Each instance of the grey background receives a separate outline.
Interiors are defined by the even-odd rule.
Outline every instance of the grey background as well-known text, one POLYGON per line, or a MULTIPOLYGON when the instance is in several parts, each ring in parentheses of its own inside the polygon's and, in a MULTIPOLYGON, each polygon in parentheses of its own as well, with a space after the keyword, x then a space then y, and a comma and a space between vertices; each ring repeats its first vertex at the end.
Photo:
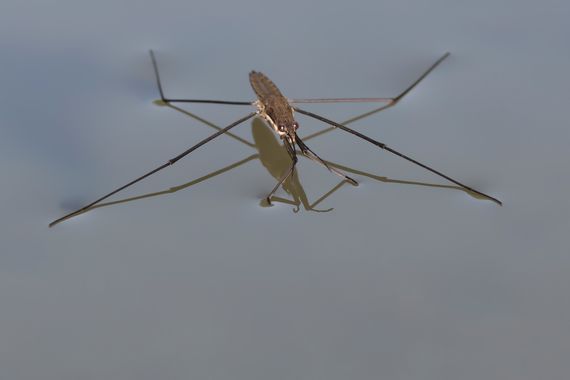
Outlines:
MULTIPOLYGON (((569 260, 567 237, 570 230, 568 98, 570 57, 568 46, 570 6, 567 1, 293 1, 279 2, 257 1, 7 1, 0 4, 0 171, 2 175, 0 231, 0 379, 24 379, 566 379, 570 370, 569 260), (343 186, 317 206, 332 212, 292 212, 290 204, 264 208, 258 202, 274 186, 274 179, 257 159, 180 191, 100 208, 48 230, 47 223, 154 167, 213 132, 209 127, 177 111, 152 104, 158 96, 147 51, 155 48, 167 93, 171 96, 252 100, 247 74, 252 68, 267 73, 289 97, 354 96, 394 96, 447 50, 453 54, 398 106, 355 123, 351 126, 504 201, 503 208, 453 189, 380 181, 356 174, 360 187, 343 186)), ((361 171, 395 180, 448 185, 441 179, 347 134, 337 131, 311 140, 311 147, 323 157, 361 171)), ((224 135, 186 159, 112 199, 126 199, 183 184, 255 154, 255 150, 224 135)), ((306 159, 300 159, 299 178, 311 203, 336 185, 337 178, 306 159)), ((250 111, 247 107, 194 106, 185 109, 221 127, 250 111)), ((307 108, 341 122, 374 106, 325 105, 307 108)), ((319 122, 299 116, 303 134, 320 130, 319 122)), ((252 122, 236 128, 237 135, 252 141, 252 122)))

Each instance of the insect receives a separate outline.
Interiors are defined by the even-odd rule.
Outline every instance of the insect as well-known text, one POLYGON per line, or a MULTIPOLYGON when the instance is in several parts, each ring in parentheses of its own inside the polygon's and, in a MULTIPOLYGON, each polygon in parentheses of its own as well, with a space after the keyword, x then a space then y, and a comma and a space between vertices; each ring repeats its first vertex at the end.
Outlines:
POLYGON ((297 104, 306 103, 385 103, 378 111, 394 106, 451 54, 447 52, 441 57, 407 88, 394 98, 332 98, 310 99, 289 99, 285 97, 274 83, 265 75, 256 71, 250 72, 249 79, 251 86, 257 97, 256 101, 233 101, 202 99, 172 99, 165 97, 154 52, 151 49, 150 54, 156 81, 162 102, 167 104, 176 103, 199 103, 233 105, 246 105, 255 107, 255 111, 233 122, 152 170, 86 205, 50 223, 51 227, 65 220, 82 213, 115 194, 156 173, 167 167, 171 166, 197 149, 255 116, 262 118, 275 132, 280 138, 291 162, 287 170, 281 176, 266 198, 269 205, 273 195, 294 172, 298 161, 296 145, 303 155, 319 164, 348 182, 356 186, 357 182, 340 170, 331 166, 307 146, 297 133, 299 125, 295 118, 295 112, 305 115, 330 125, 332 129, 339 129, 358 137, 429 171, 455 184, 468 191, 488 199, 500 205, 503 203, 498 199, 474 189, 433 168, 414 159, 382 143, 344 125, 298 107, 297 104))

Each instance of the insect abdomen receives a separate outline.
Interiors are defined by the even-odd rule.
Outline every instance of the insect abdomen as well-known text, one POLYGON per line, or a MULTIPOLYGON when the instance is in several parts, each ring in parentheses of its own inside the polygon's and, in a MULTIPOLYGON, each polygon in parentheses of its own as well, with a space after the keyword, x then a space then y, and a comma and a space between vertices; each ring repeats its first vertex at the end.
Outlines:
POLYGON ((262 101, 272 98, 277 97, 283 97, 280 91, 274 83, 266 76, 262 73, 253 71, 249 75, 250 83, 252 87, 258 98, 262 101))

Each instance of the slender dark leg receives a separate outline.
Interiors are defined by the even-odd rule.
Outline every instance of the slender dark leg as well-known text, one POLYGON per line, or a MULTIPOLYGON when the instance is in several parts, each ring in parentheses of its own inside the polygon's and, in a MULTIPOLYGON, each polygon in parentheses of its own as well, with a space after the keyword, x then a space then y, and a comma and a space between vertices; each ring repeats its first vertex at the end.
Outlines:
POLYGON ((130 182, 118 188, 98 199, 83 207, 56 220, 49 224, 50 228, 62 221, 78 214, 82 213, 98 203, 119 192, 144 179, 167 167, 172 165, 195 150, 234 127, 256 115, 256 113, 254 112, 232 123, 226 127, 215 133, 178 155, 172 158, 162 165, 158 167, 130 182))
POLYGON ((209 100, 203 99, 170 99, 165 97, 164 94, 159 74, 158 68, 154 54, 153 50, 149 50, 153 66, 157 84, 162 101, 166 103, 202 103, 215 104, 238 105, 252 105, 254 102, 238 101, 209 100))
POLYGON ((363 139, 383 149, 401 157, 445 179, 462 187, 467 190, 485 197, 495 202, 500 205, 502 205, 501 201, 493 197, 481 192, 461 183, 454 179, 424 164, 389 147, 385 144, 371 138, 345 126, 325 118, 321 116, 298 108, 293 108, 300 113, 306 115, 343 130, 363 139))
POLYGON ((398 102, 405 96, 413 89, 426 77, 442 62, 451 54, 447 52, 441 57, 433 64, 415 81, 407 88, 394 98, 392 99, 395 101, 391 104, 394 105, 398 102))
POLYGON ((285 139, 283 139, 284 145, 288 153, 292 160, 291 166, 284 175, 280 178, 278 182, 272 190, 267 196, 266 199, 269 205, 271 205, 271 197, 285 181, 290 175, 294 172, 295 166, 298 160, 294 149, 289 142, 285 139))
POLYGON ((371 103, 375 102, 388 103, 385 108, 392 106, 400 100, 423 80, 428 75, 444 60, 451 54, 447 52, 434 63, 417 79, 407 88, 395 97, 389 98, 326 98, 304 99, 291 99, 289 102, 293 104, 306 103, 371 103))
POLYGON ((345 174, 341 171, 335 168, 330 166, 322 159, 307 146, 297 135, 296 140, 297 144, 301 150, 301 151, 305 156, 323 166, 331 172, 342 178, 350 183, 355 186, 357 186, 358 182, 345 174))
POLYGON ((375 103, 379 102, 382 103, 392 103, 394 98, 312 98, 308 99, 289 99, 290 104, 311 103, 375 103))
MULTIPOLYGON (((323 103, 344 102, 384 102, 386 104, 371 111, 345 121, 341 124, 346 125, 371 115, 385 110, 396 105, 397 103, 413 89, 426 77, 442 62, 451 54, 447 52, 434 63, 417 79, 409 86, 397 96, 392 98, 357 98, 335 99, 295 99, 291 100, 291 103, 323 103)), ((336 128, 327 128, 304 137, 306 141, 334 130, 336 128)))

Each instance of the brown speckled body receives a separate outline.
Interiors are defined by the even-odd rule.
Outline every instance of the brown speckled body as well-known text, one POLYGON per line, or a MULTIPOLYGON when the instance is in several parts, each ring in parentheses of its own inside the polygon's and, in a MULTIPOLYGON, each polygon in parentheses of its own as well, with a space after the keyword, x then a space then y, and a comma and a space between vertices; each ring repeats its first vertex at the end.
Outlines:
POLYGON ((275 84, 266 76, 260 72, 252 71, 249 75, 250 83, 258 99, 255 104, 258 109, 259 114, 269 123, 280 136, 289 136, 292 141, 295 141, 295 131, 298 127, 293 115, 293 110, 288 101, 282 94, 275 84))

